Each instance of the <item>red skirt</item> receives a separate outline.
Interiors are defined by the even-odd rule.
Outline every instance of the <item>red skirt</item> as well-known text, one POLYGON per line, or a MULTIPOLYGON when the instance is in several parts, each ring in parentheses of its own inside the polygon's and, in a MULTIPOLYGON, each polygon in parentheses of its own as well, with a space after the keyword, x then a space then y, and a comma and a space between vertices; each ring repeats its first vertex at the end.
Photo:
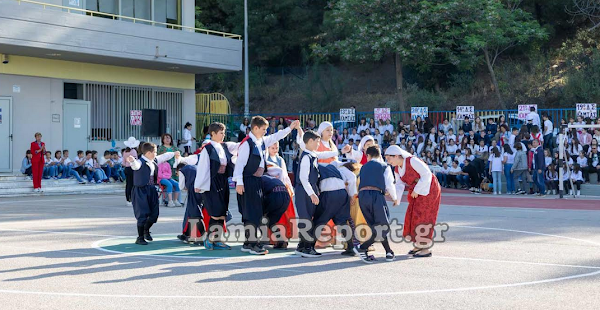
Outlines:
POLYGON ((418 231, 419 238, 432 238, 441 201, 441 188, 435 175, 433 174, 429 193, 426 197, 420 195, 416 198, 411 198, 412 190, 408 190, 408 206, 405 217, 403 235, 405 237, 410 236, 412 241, 414 241, 418 231), (429 229, 429 235, 424 235, 422 229, 429 229), (428 225, 426 226, 418 227, 421 225, 428 225))

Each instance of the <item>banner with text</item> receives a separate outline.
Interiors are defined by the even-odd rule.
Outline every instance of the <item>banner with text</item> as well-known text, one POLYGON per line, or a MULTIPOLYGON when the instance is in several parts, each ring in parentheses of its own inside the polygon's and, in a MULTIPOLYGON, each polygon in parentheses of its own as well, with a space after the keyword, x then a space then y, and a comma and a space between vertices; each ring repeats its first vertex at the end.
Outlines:
POLYGON ((345 122, 355 122, 355 109, 340 109, 340 121, 345 122))
POLYGON ((411 119, 412 119, 416 120, 419 116, 423 119, 428 116, 428 107, 411 107, 411 119))
POLYGON ((375 108, 374 110, 375 120, 377 121, 381 120, 385 121, 387 120, 391 120, 391 115, 390 108, 375 108))
POLYGON ((577 103, 576 106, 576 112, 577 116, 581 116, 584 118, 596 119, 597 117, 597 104, 595 103, 577 103))
POLYGON ((466 116, 470 118, 470 119, 474 119, 475 117, 475 112, 474 106, 457 106, 456 109, 456 119, 459 120, 464 120, 466 116))

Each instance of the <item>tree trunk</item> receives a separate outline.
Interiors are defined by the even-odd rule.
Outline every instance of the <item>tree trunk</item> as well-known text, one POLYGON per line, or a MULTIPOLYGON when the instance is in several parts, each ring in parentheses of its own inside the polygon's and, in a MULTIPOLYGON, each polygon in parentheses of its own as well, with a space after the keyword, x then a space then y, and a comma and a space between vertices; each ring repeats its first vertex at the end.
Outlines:
POLYGON ((483 49, 484 53, 486 62, 489 72, 491 76, 492 82, 494 86, 500 108, 503 109, 505 108, 497 81, 494 70, 490 61, 489 53, 487 49, 483 49))
POLYGON ((395 55, 396 83, 397 93, 399 103, 398 104, 399 111, 406 111, 406 108, 404 100, 403 80, 402 69, 402 61, 400 56, 397 52, 395 55))

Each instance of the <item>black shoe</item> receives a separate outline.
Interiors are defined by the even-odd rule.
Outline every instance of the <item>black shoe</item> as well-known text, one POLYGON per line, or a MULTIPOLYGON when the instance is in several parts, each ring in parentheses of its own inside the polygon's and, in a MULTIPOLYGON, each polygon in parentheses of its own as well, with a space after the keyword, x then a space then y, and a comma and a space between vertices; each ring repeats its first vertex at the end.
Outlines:
POLYGON ((341 255, 346 256, 354 256, 357 254, 353 251, 352 247, 349 246, 346 250, 341 253, 341 255))
POLYGON ((278 242, 274 245, 273 249, 280 250, 287 250, 288 246, 288 242, 278 242))
POLYGON ((386 253, 386 261, 389 262, 393 262, 395 258, 395 254, 392 252, 388 252, 390 253, 386 253))
POLYGON ((358 255, 362 262, 369 264, 372 264, 373 262, 374 261, 370 260, 369 256, 367 252, 367 251, 362 250, 357 246, 356 245, 353 249, 354 253, 357 255, 358 255))
POLYGON ((185 235, 178 235, 177 238, 184 243, 188 244, 189 242, 188 237, 185 235))
POLYGON ((296 255, 301 255, 304 249, 304 247, 300 244, 299 243, 294 253, 296 255))
POLYGON ((241 249, 242 252, 251 252, 252 246, 248 243, 244 243, 241 249))
POLYGON ((314 247, 309 247, 311 248, 305 248, 301 255, 302 257, 309 258, 313 258, 320 257, 322 254, 316 251, 314 247))
POLYGON ((139 236, 136 240, 135 244, 142 245, 148 245, 148 243, 143 239, 145 238, 141 238, 139 236))
POLYGON ((258 245, 255 245, 251 248, 250 249, 249 253, 255 255, 264 255, 268 253, 268 251, 260 244, 256 244, 258 245))
POLYGON ((410 250, 408 253, 408 255, 413 255, 421 251, 423 249, 418 249, 416 250, 410 250))
POLYGON ((413 255, 413 257, 418 258, 432 257, 432 253, 430 252, 431 253, 423 254, 418 254, 418 253, 413 255))
POLYGON ((144 239, 148 241, 153 241, 153 238, 151 236, 149 231, 145 231, 144 234, 144 239))

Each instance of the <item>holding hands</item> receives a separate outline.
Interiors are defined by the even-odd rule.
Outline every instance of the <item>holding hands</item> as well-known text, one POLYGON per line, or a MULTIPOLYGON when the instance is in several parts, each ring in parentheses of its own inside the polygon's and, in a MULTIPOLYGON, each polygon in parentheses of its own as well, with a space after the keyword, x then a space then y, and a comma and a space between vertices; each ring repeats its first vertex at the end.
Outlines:
POLYGON ((343 147, 341 151, 342 155, 343 154, 349 153, 352 149, 353 148, 349 145, 347 145, 343 147))
POLYGON ((292 130, 301 128, 300 127, 300 121, 298 120, 296 120, 291 123, 290 128, 292 130))

